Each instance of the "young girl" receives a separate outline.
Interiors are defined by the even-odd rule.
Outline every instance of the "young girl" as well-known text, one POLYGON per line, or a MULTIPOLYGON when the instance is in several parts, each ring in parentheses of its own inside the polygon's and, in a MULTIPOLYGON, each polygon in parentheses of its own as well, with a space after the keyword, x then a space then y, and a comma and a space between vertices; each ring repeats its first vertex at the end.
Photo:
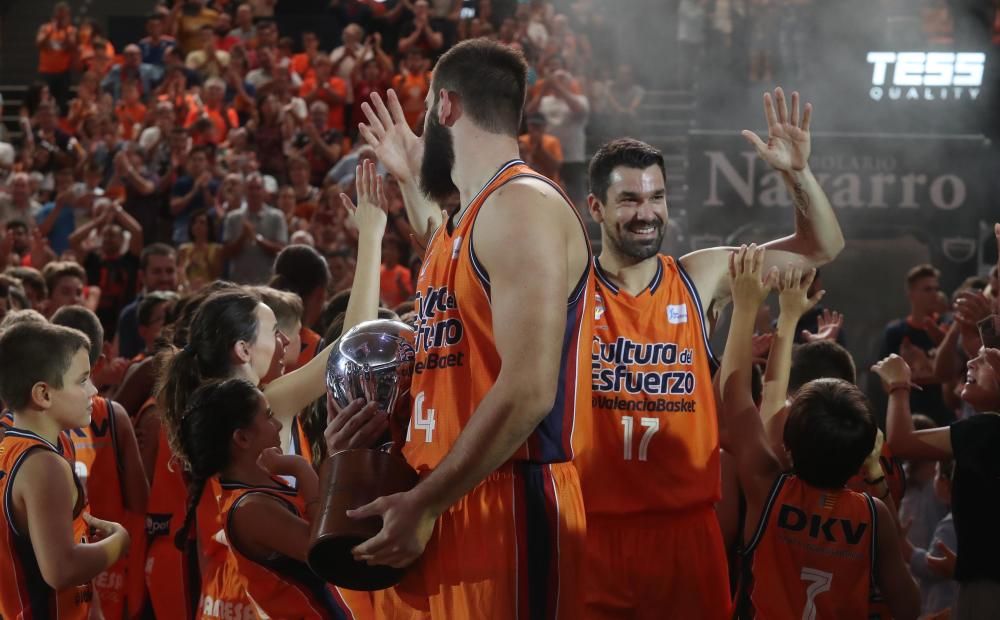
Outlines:
MULTIPOLYGON (((260 612, 271 617, 304 618, 352 618, 353 614, 336 589, 311 572, 307 564, 311 520, 315 517, 319 505, 317 476, 309 463, 299 456, 280 454, 281 422, 275 417, 264 396, 253 384, 240 377, 203 385, 194 394, 175 431, 182 446, 193 492, 199 493, 210 479, 216 478, 221 488, 220 503, 226 537, 249 595, 260 612), (278 476, 295 476, 297 488, 288 487, 278 476)), ((191 507, 175 540, 179 546, 185 543, 195 512, 191 507)))

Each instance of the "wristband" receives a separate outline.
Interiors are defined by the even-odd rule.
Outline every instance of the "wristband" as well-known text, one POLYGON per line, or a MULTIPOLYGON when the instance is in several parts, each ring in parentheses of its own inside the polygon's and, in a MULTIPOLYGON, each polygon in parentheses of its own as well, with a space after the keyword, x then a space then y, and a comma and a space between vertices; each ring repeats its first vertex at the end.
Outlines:
POLYGON ((887 393, 890 395, 897 391, 904 390, 910 392, 914 386, 910 383, 896 383, 888 386, 887 393))

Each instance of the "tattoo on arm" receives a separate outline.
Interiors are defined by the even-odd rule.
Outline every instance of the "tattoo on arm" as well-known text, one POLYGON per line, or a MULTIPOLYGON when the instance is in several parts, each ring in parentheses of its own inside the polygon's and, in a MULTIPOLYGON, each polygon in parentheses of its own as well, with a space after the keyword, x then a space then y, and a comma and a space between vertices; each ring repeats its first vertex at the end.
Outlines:
POLYGON ((803 215, 806 214, 810 206, 809 199, 801 183, 793 183, 793 200, 796 207, 803 215))

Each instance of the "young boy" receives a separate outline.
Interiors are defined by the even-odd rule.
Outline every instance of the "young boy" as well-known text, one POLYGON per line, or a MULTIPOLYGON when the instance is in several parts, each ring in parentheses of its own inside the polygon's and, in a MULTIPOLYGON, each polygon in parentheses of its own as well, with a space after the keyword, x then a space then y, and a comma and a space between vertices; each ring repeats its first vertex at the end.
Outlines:
POLYGON ((65 456, 58 449, 60 432, 90 424, 91 400, 97 391, 90 379, 89 340, 82 333, 68 328, 29 321, 12 326, 0 334, 0 396, 13 412, 14 426, 6 428, 0 443, 0 492, 4 506, 0 518, 0 616, 12 618, 87 618, 95 596, 92 580, 120 559, 129 547, 129 536, 121 525, 89 516, 84 489, 65 456), (88 543, 88 528, 92 531, 95 542, 88 543))
MULTIPOLYGON (((95 395, 91 400, 91 424, 69 431, 75 453, 75 470, 86 490, 91 512, 95 516, 124 524, 133 540, 132 553, 143 555, 142 537, 149 492, 132 423, 123 407, 115 401, 95 395)), ((141 609, 142 600, 129 600, 129 580, 137 578, 129 570, 128 564, 124 558, 95 579, 95 585, 100 595, 101 608, 106 618, 129 617, 141 609)), ((54 313, 51 323, 78 330, 86 335, 91 342, 103 342, 104 331, 96 314, 80 306, 67 306, 54 313)), ((93 368, 104 355, 99 348, 91 347, 89 358, 93 368)), ((139 572, 138 579, 143 580, 142 565, 132 566, 139 572)))
MULTIPOLYGON (((745 527, 740 592, 737 604, 740 616, 770 618, 867 617, 871 587, 877 586, 897 619, 916 618, 919 613, 919 593, 902 560, 892 514, 881 500, 846 489, 845 483, 865 464, 866 476, 880 477, 878 432, 863 394, 847 381, 831 379, 816 380, 800 388, 790 406, 783 436, 792 464, 792 472, 784 473, 770 446, 750 393, 751 337, 756 311, 775 281, 773 272, 762 283, 763 250, 751 246, 733 254, 730 264, 734 311, 721 373, 721 410, 746 498, 748 519, 745 527)), ((805 296, 812 278, 793 268, 782 275, 782 313, 794 322, 819 299, 805 296)))

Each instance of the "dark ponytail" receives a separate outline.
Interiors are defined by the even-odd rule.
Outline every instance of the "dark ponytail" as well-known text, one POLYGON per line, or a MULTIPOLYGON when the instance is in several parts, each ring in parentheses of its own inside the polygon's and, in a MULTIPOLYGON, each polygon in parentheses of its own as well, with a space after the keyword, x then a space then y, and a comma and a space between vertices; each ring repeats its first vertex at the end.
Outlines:
POLYGON ((258 296, 243 290, 216 292, 204 300, 194 313, 187 330, 179 326, 177 335, 187 332, 186 342, 181 350, 164 352, 160 367, 164 369, 161 375, 158 392, 169 443, 174 453, 184 461, 188 460, 179 437, 182 415, 189 407, 189 398, 206 380, 227 378, 233 373, 232 350, 237 341, 254 342, 259 328, 256 310, 260 302, 258 296))
POLYGON ((231 460, 231 438, 235 431, 249 426, 258 410, 259 400, 262 396, 257 388, 245 379, 235 378, 207 383, 197 389, 189 400, 189 404, 181 417, 178 431, 179 455, 188 473, 188 501, 184 520, 175 537, 174 543, 180 550, 185 548, 193 521, 205 487, 209 479, 227 467, 231 460))

